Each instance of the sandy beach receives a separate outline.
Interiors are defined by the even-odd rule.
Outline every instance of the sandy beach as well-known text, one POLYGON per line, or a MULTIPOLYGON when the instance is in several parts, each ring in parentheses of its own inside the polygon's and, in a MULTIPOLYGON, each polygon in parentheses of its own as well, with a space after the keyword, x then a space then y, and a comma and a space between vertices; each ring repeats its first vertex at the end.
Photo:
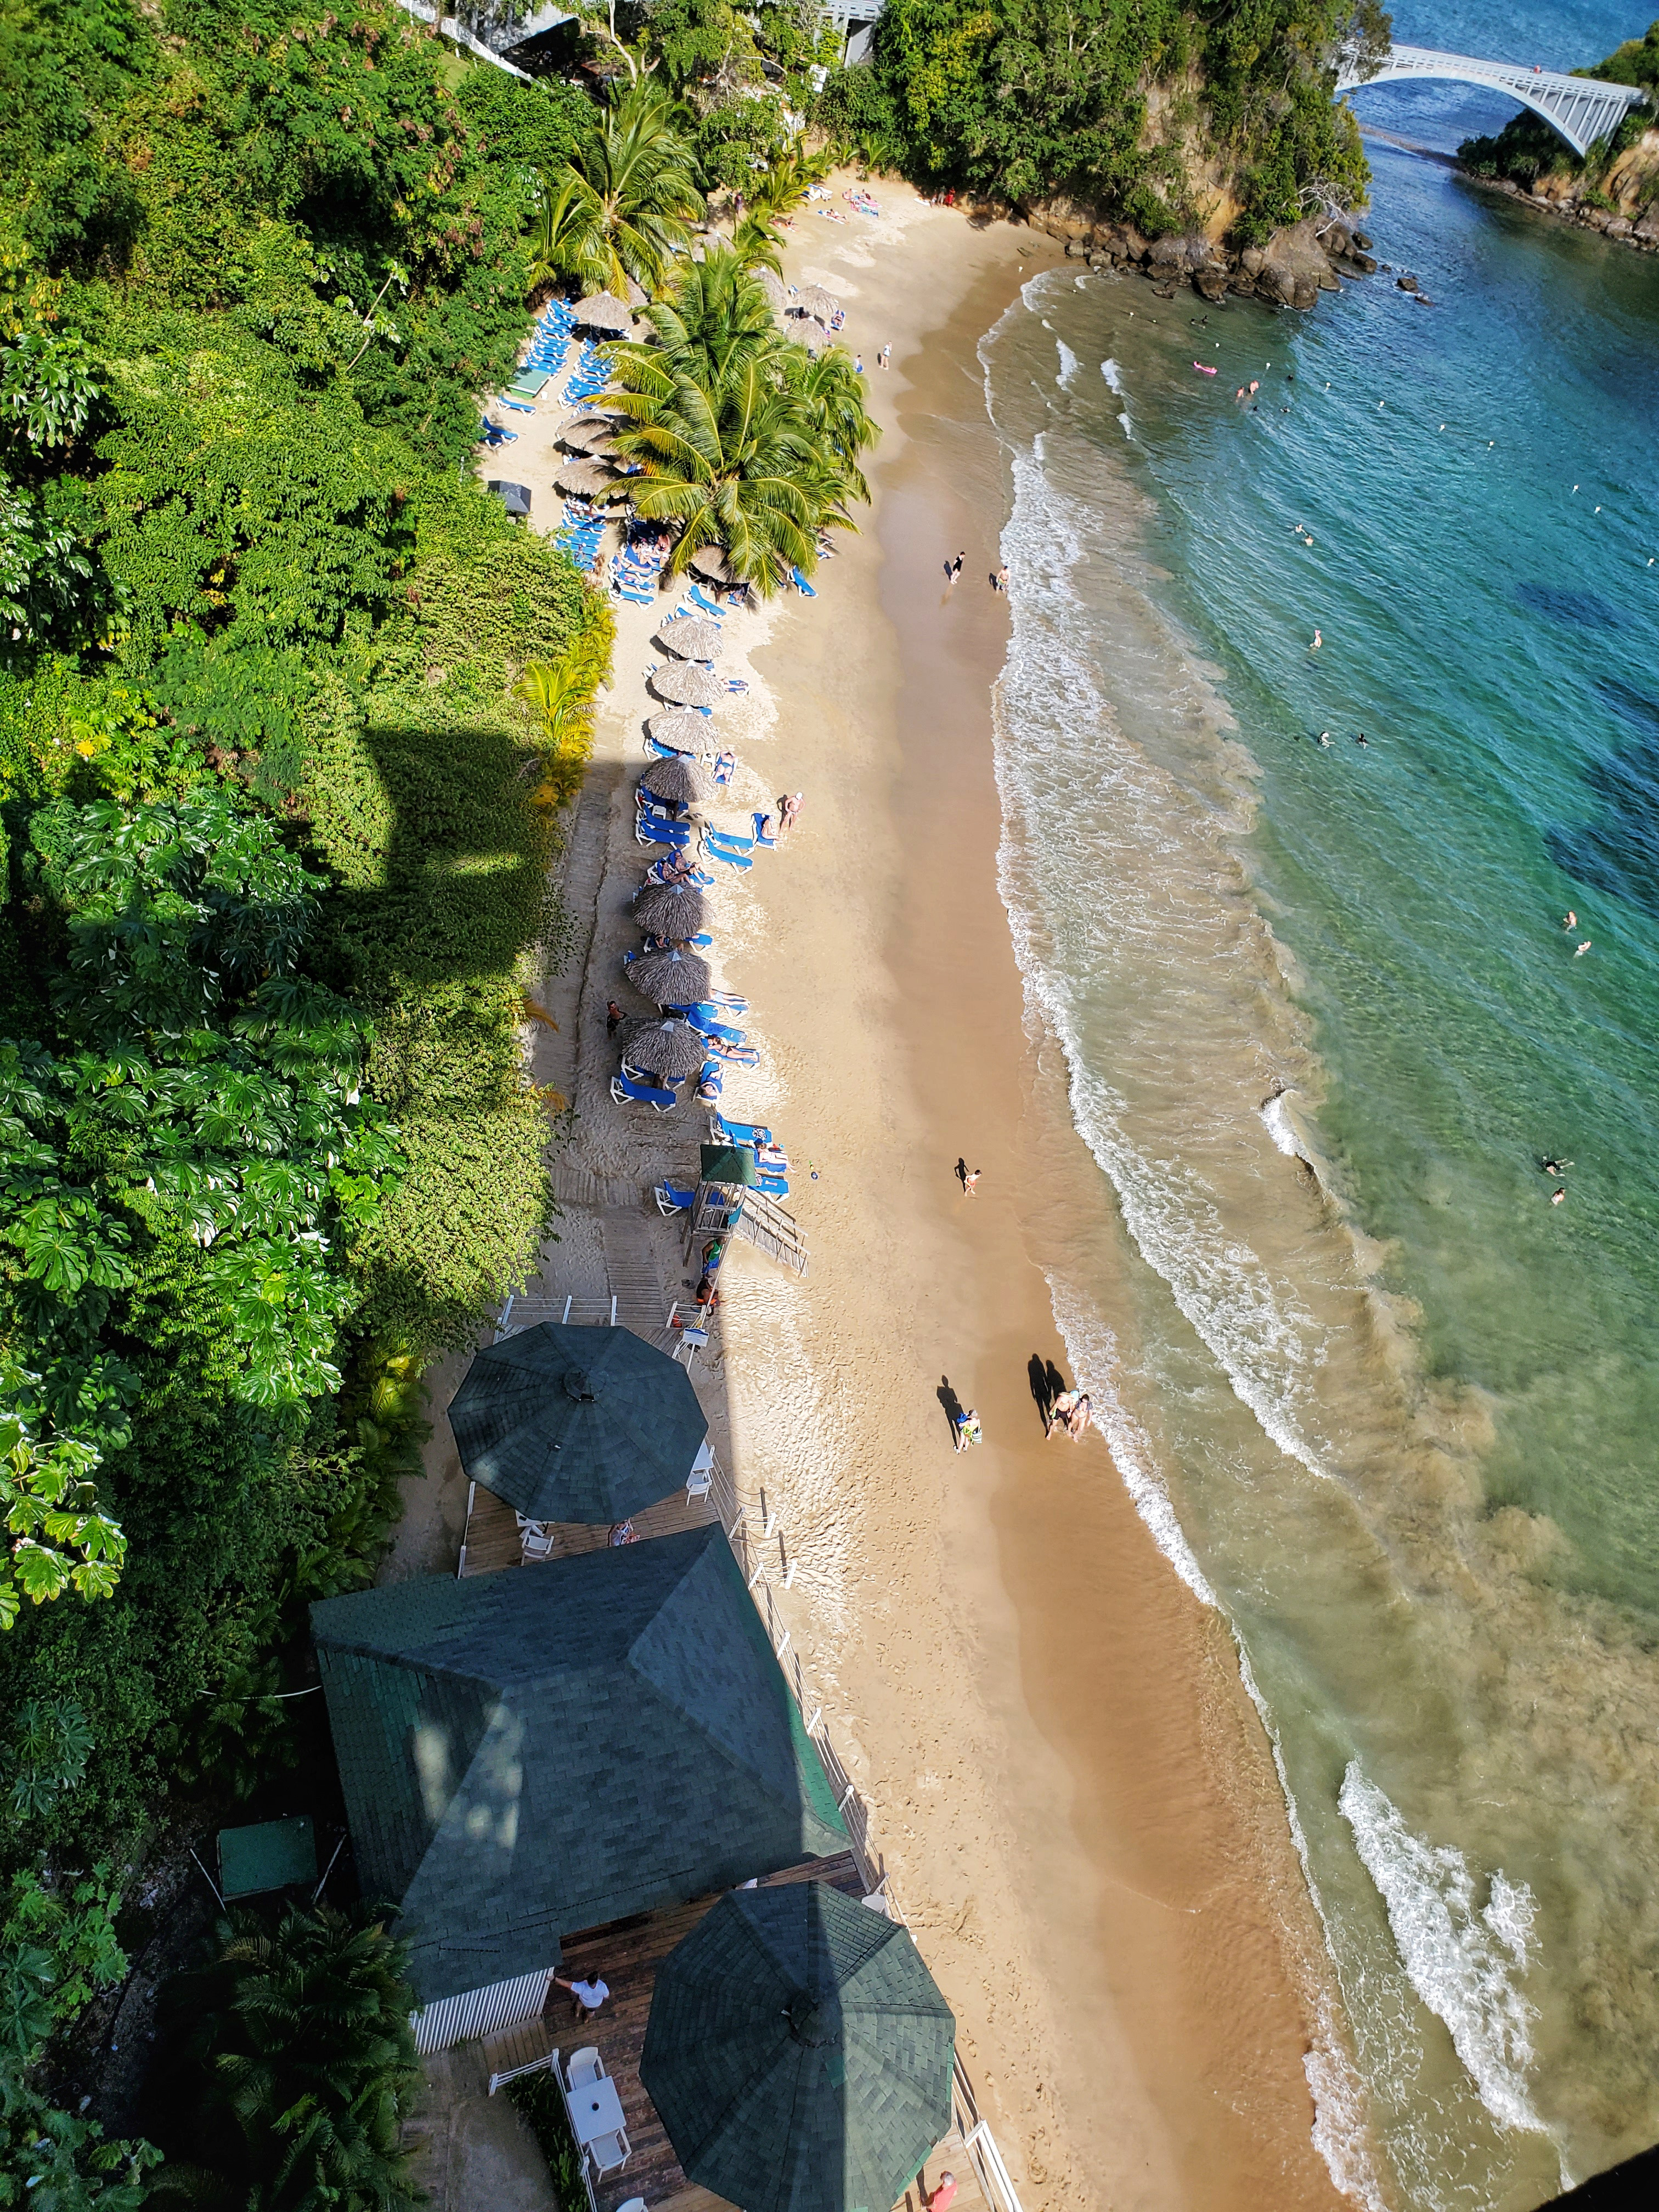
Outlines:
POLYGON ((997 884, 990 700, 1006 643, 1004 602, 988 587, 1007 499, 974 347, 1025 277, 1058 258, 1051 242, 1002 225, 985 230, 887 187, 880 224, 799 217, 787 273, 838 293, 884 428, 864 528, 819 574, 817 601, 782 607, 756 661, 775 697, 775 784, 806 793, 793 848, 750 878, 730 979, 750 998, 770 1073, 756 1109, 819 1177, 795 1192, 814 1249, 807 1282, 785 1281, 747 1250, 734 1260, 725 1319, 736 1462, 787 1515, 800 1568, 791 1598, 831 1674, 825 1704, 872 1802, 894 1885, 961 2020, 963 2043, 1028 2204, 1261 2206, 1339 2202, 1310 2139, 1314 2114, 1303 2064, 1321 1952, 1265 1735, 1243 1692, 1225 1623, 1194 1601, 1155 1549, 1098 1438, 1046 1443, 1026 1372, 1032 1353, 1064 1363, 1041 1264, 1044 1212, 1104 1207, 1105 1188, 1069 1123, 1054 1054, 1026 1034, 1019 978, 997 884), (944 1378, 983 1419, 986 1445, 957 1456, 939 1395, 944 1378), (968 1199, 952 1172, 959 1155, 985 1174, 968 1199), (947 592, 941 564, 962 549, 966 564, 947 592))
MULTIPOLYGON (((1006 603, 988 587, 1008 497, 975 347, 1026 278, 1059 258, 1052 241, 881 188, 881 222, 797 215, 786 274, 839 295, 884 434, 868 465, 874 505, 817 576, 817 595, 727 617, 720 666, 753 679, 718 723, 740 763, 727 813, 805 794, 795 834, 713 890, 718 981, 746 998, 761 1068, 727 1079, 726 1110, 772 1126, 791 1158, 789 1204, 811 1248, 804 1282, 738 1243, 722 1272, 722 1341, 698 1376, 713 1431, 756 1527, 776 1516, 794 1571, 770 1596, 871 1821, 893 1893, 958 2018, 959 2046, 1026 2208, 1302 2208, 1341 2202, 1311 2139, 1316 2113, 1304 2066, 1323 1958, 1273 1764, 1224 1620, 1195 1601, 1155 1547, 1097 1435, 1047 1442, 1027 1371, 1031 1358, 1066 1364, 1042 1266, 1045 1221, 1105 1237, 1107 1190, 1070 1123, 1055 1048, 1026 1030, 1019 975, 997 884, 991 706, 1006 642, 1006 603), (985 1444, 957 1455, 945 1406, 951 1391, 981 1413, 985 1444), (984 1176, 967 1197, 953 1172, 959 1155, 984 1176), (962 549, 964 572, 947 591, 942 563, 962 549)), ((574 1101, 575 1137, 555 1170, 565 1218, 516 1319, 591 1317, 635 1266, 684 1297, 673 1230, 641 1201, 649 1181, 694 1178, 702 1115, 614 1107, 605 1000, 643 1015, 619 968, 643 860, 630 831, 653 631, 672 600, 620 607, 614 678, 564 862, 577 948, 538 1002, 559 1027, 526 1029, 535 1075, 574 1101)), ((466 1492, 441 1418, 389 1573, 453 1561, 466 1492)), ((542 492, 556 465, 556 406, 521 426, 512 474, 542 492)), ((431 1381, 436 1415, 465 1364, 451 1360, 431 1381)))

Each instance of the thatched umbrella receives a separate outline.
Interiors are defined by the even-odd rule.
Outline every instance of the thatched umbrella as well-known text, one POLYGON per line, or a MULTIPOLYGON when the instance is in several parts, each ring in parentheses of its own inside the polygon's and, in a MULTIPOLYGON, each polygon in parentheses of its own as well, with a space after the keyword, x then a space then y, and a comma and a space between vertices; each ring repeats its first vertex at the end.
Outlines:
POLYGON ((629 1039, 624 1055, 628 1065, 676 1083, 700 1072, 707 1056, 707 1042, 682 1019, 646 1024, 629 1039))
POLYGON ((578 302, 573 312, 574 324, 601 332, 620 335, 631 331, 634 319, 629 306, 606 290, 578 302))
POLYGON ((802 344, 811 356, 817 357, 835 343, 828 332, 816 322, 809 319, 802 324, 797 335, 798 342, 802 344))
POLYGON ((795 304, 801 313, 817 320, 827 327, 841 309, 841 302, 821 286, 810 285, 801 289, 795 304))
POLYGON ((554 481, 558 489, 566 493, 586 497, 594 497, 616 481, 616 471, 596 459, 582 459, 570 461, 556 472, 554 481))
POLYGON ((690 565, 697 574, 718 586, 726 586, 735 580, 728 566, 725 550, 716 544, 704 545, 694 554, 690 565))
POLYGON ((728 1892, 658 1967, 638 2073, 687 2179, 750 2212, 843 2212, 896 2203, 951 2124, 955 2020, 904 1928, 819 1881, 728 1892))
POLYGON ((678 617, 665 623, 656 634, 655 641, 679 658, 695 660, 713 659, 720 649, 722 636, 718 624, 706 617, 678 617))
POLYGON ((699 753, 706 751, 714 738, 714 726, 709 720, 686 708, 678 708, 650 717, 645 726, 652 738, 659 744, 699 753))
POLYGON ((616 422, 607 418, 588 416, 575 420, 560 431, 559 441, 569 450, 579 453, 602 453, 607 450, 618 426, 616 422))
POLYGON ((787 293, 781 277, 772 269, 763 267, 753 271, 754 276, 767 297, 776 317, 781 317, 787 313, 788 306, 787 293))
POLYGON ((678 890, 653 885, 646 887, 635 898, 633 919, 641 930, 684 943, 702 932, 706 911, 702 893, 692 887, 678 890))
POLYGON ((711 775, 696 761, 679 757, 653 762, 642 775, 641 787, 668 804, 699 805, 707 803, 714 794, 715 787, 711 775))
POLYGON ((708 963, 696 955, 676 950, 665 954, 642 955, 627 964, 628 979, 641 994, 662 1005, 692 1004, 707 998, 713 979, 708 963))
POLYGON ((697 664, 672 664, 653 670, 650 681, 658 696, 671 702, 689 707, 714 706, 728 697, 726 680, 697 664))
POLYGON ((629 1329, 541 1323, 478 1352, 450 1407, 448 1417, 465 1474, 531 1519, 588 1524, 614 1522, 656 1503, 684 1484, 708 1426, 683 1368, 629 1329))

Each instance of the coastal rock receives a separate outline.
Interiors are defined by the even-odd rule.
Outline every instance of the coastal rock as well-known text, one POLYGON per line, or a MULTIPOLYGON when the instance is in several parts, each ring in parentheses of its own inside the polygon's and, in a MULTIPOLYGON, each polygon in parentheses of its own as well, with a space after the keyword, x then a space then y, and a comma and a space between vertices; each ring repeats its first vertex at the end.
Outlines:
POLYGON ((1416 277, 1407 275, 1400 276, 1396 280, 1397 289, 1408 293, 1415 292, 1418 289, 1416 277))
POLYGON ((1370 235, 1357 228, 1352 232, 1353 244, 1365 253, 1370 253, 1373 242, 1370 235))
POLYGON ((1229 288, 1229 277, 1226 270, 1220 267, 1211 267, 1198 270, 1192 278, 1194 288, 1205 300, 1217 303, 1224 297, 1229 288))
POLYGON ((1241 268, 1232 273, 1229 282, 1229 287, 1233 293, 1243 297, 1255 296, 1257 289, 1255 280, 1241 268))
POLYGON ((1597 231, 1606 231, 1612 219, 1605 210, 1590 209, 1584 211, 1581 218, 1585 226, 1597 231))
POLYGON ((1240 256, 1240 267, 1244 275, 1252 279, 1259 276, 1265 264, 1266 255, 1263 250, 1258 247, 1248 247, 1243 250, 1240 256))
POLYGON ((1605 226, 1606 234, 1611 238, 1624 239, 1634 234, 1635 226, 1629 217, 1619 216, 1611 219, 1605 226))
POLYGON ((1638 240, 1659 241, 1659 199, 1656 199, 1635 222, 1633 234, 1638 240))
POLYGON ((1258 280, 1258 289, 1296 307, 1311 307, 1318 291, 1340 289, 1320 238, 1320 230, 1332 228, 1328 220, 1311 217, 1275 234, 1266 248, 1264 265, 1258 280))

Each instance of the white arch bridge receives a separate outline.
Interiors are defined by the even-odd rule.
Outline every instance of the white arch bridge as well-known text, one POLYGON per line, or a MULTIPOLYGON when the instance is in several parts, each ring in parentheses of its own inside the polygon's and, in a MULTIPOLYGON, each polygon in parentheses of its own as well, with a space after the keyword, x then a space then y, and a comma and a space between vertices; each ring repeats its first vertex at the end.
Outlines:
POLYGON ((1377 67, 1353 50, 1346 51, 1340 60, 1336 89, 1340 94, 1384 83, 1413 81, 1455 81, 1501 92, 1544 118, 1583 159, 1595 143, 1614 129, 1646 97, 1640 88, 1597 80, 1407 46, 1393 46, 1377 67))

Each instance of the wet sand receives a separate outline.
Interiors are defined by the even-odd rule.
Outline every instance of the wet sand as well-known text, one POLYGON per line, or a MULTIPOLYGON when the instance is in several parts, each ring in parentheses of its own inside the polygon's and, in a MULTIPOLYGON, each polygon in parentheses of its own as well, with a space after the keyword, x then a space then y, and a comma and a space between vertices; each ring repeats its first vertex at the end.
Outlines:
POLYGON ((838 292, 887 434, 872 460, 875 510, 818 576, 816 602, 787 601, 754 655, 776 720, 747 762, 805 800, 796 836, 749 878, 722 944, 725 981, 748 996, 767 1067, 729 1108, 769 1121, 790 1152, 792 1200, 814 1253, 804 1285, 739 1246, 726 1263, 724 1319, 735 1458, 746 1487, 763 1486, 787 1522, 797 1576, 783 1605, 849 1769, 868 1796, 896 1896, 959 2019, 961 2044, 1026 2206, 1297 2208, 1341 2202, 1310 2138, 1315 2114, 1303 2067, 1322 1954, 1264 1734, 1242 1687, 1231 1637, 1158 1553, 1099 1438, 1046 1442, 1026 1371, 1032 1354, 1065 1364, 1041 1263, 1046 1220, 1096 1249, 1109 1288, 1116 1238, 1105 1186, 1067 1119, 1054 1046, 1026 1033, 1019 977, 998 887, 990 704, 1006 640, 1005 605, 987 586, 1007 497, 974 347, 1025 277, 1058 258, 1050 242, 1004 226, 981 232, 889 186, 879 227, 797 220, 787 275, 838 292), (983 1420, 985 1445, 956 1455, 939 1393, 945 1380, 983 1420), (985 1175, 969 1199, 952 1173, 959 1153, 985 1175), (964 573, 947 593, 940 563, 961 547, 964 573))

